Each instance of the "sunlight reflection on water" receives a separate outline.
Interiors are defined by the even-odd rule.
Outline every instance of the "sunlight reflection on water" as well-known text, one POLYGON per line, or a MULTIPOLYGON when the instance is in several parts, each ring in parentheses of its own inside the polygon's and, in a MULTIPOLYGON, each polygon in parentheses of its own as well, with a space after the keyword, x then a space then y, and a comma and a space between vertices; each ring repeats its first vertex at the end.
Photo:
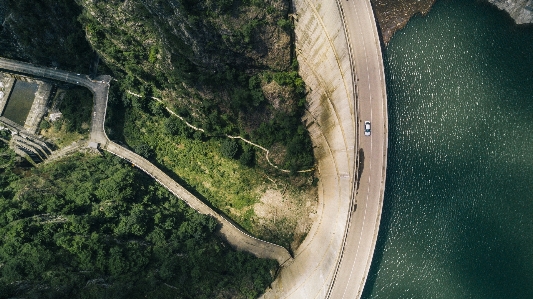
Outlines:
POLYGON ((488 6, 471 1, 450 0, 438 2, 428 17, 417 17, 393 38, 384 55, 387 72, 389 111, 389 146, 386 193, 380 233, 372 266, 363 298, 533 298, 533 183, 533 54, 533 28, 515 28, 506 15, 488 6))

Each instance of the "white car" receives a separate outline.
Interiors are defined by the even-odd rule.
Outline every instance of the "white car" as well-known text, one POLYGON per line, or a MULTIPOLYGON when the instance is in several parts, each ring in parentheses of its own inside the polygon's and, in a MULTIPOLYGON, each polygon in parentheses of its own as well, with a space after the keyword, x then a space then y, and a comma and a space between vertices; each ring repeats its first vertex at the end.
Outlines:
POLYGON ((371 134, 371 125, 370 121, 365 121, 364 132, 365 136, 370 136, 371 134))

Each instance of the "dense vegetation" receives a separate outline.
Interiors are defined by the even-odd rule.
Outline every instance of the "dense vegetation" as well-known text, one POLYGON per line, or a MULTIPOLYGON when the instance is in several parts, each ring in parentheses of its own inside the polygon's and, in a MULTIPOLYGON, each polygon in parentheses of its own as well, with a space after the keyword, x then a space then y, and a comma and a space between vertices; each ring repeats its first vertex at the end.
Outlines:
POLYGON ((227 133, 242 135, 269 147, 281 148, 280 167, 293 170, 308 168, 314 164, 310 139, 300 120, 304 110, 306 88, 297 73, 297 65, 293 64, 294 55, 291 51, 291 22, 289 18, 289 2, 285 0, 266 1, 262 0, 157 1, 153 0, 112 1, 22 0, 4 0, 0 5, 0 55, 86 73, 96 71, 94 48, 104 61, 100 65, 100 71, 110 74, 117 79, 122 91, 129 90, 145 96, 160 96, 172 107, 190 121, 214 134, 227 133))
POLYGON ((52 111, 58 110, 62 113, 62 117, 52 122, 49 118, 43 118, 40 124, 41 134, 60 147, 69 145, 73 142, 83 138, 87 138, 90 130, 91 115, 93 103, 93 97, 91 93, 88 89, 81 87, 69 85, 63 85, 56 93, 54 98, 51 102, 52 111))
POLYGON ((66 90, 64 96, 58 105, 58 108, 61 112, 63 116, 60 121, 66 128, 67 132, 77 132, 81 134, 88 133, 90 128, 89 126, 91 119, 91 114, 93 106, 93 97, 91 93, 88 89, 74 86, 70 86, 70 88, 66 90))
MULTIPOLYGON (((298 170, 313 167, 313 159, 311 142, 307 131, 300 120, 304 111, 306 90, 304 83, 297 73, 298 65, 291 60, 291 23, 288 19, 289 8, 288 1, 248 1, 218 0, 194 2, 182 0, 171 5, 166 1, 115 1, 99 2, 78 0, 85 9, 79 19, 86 29, 88 39, 112 70, 120 85, 122 92, 130 91, 145 97, 155 96, 164 99, 168 105, 189 121, 212 135, 221 134, 241 135, 269 147, 275 144, 283 148, 281 152, 280 166, 287 169, 298 170)), ((142 99, 131 99, 132 105, 143 106, 142 99)))
MULTIPOLYGON (((264 189, 277 187, 268 179, 272 177, 290 184, 282 189, 289 193, 310 187, 312 182, 308 179, 312 174, 302 174, 292 178, 267 165, 263 151, 255 149, 243 142, 223 137, 210 137, 191 129, 176 117, 155 108, 153 113, 150 108, 158 105, 153 100, 144 104, 145 110, 139 109, 137 104, 126 109, 123 131, 126 143, 136 152, 150 160, 204 200, 233 219, 247 230, 256 236, 287 247, 293 240, 296 223, 289 221, 282 224, 282 217, 278 217, 278 225, 274 228, 262 225, 254 211, 254 204, 258 203, 264 189), (257 164, 263 167, 250 167, 257 164)), ((139 101, 134 96, 131 101, 139 101)))
MULTIPOLYGON (((113 75, 106 128, 110 138, 122 142, 150 160, 202 198, 227 214, 253 233, 288 247, 299 221, 281 216, 258 220, 254 211, 260 192, 276 190, 281 195, 303 186, 308 187, 313 177, 295 175, 294 170, 309 168, 314 164, 309 134, 300 120, 304 112, 306 91, 291 49, 291 26, 288 0, 214 0, 200 1, 178 0, 114 0, 104 1, 82 0, 0 0, 0 55, 84 73, 101 73, 113 75), (280 167, 293 170, 292 176, 286 176, 268 165, 261 154, 243 142, 221 138, 225 134, 240 135, 271 149, 271 159, 280 167), (192 130, 164 109, 169 107, 195 126, 205 129, 205 133, 192 130), (94 50, 102 60, 96 70, 94 50), (152 96, 163 99, 164 104, 153 101, 152 96)), ((111 156, 93 157, 81 155, 26 171, 13 168, 12 153, 3 149, 0 159, 6 159, 0 175, 0 297, 51 298, 251 298, 263 291, 270 281, 275 262, 256 259, 242 252, 234 252, 212 234, 215 224, 212 219, 196 214, 145 175, 111 156)), ((65 145, 88 131, 85 120, 90 107, 81 92, 58 105, 65 118, 57 123, 42 122, 41 130, 65 145)), ((312 196, 291 201, 292 207, 302 207, 312 196)), ((302 214, 296 217, 308 217, 309 211, 302 214)), ((300 241, 305 232, 298 231, 300 241)))
POLYGON ((90 45, 85 38, 85 33, 76 18, 81 12, 81 8, 72 0, 2 0, 0 4, 0 56, 32 62, 37 64, 88 73, 96 56, 90 45))
POLYGON ((198 214, 142 173, 112 156, 88 156, 80 155, 51 164, 47 164, 26 172, 23 178, 14 173, 14 154, 3 146, 0 156, 2 171, 0 175, 1 192, 0 203, 0 297, 53 298, 255 298, 270 282, 274 261, 257 259, 246 253, 233 251, 212 234, 217 224, 212 218, 198 214))

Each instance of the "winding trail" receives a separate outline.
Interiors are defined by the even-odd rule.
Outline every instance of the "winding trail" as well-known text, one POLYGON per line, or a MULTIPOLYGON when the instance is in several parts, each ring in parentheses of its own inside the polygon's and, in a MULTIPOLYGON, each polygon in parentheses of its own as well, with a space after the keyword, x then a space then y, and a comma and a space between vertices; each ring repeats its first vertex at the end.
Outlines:
POLYGON ((93 93, 94 102, 93 107, 90 137, 89 142, 99 143, 101 148, 132 163, 137 167, 152 177, 177 197, 183 200, 190 206, 200 213, 213 216, 219 223, 217 230, 218 234, 236 249, 249 252, 258 257, 277 260, 280 265, 293 259, 287 250, 281 246, 252 237, 241 229, 232 221, 214 210, 177 183, 162 171, 146 159, 123 147, 109 140, 104 130, 104 124, 108 98, 110 76, 100 76, 92 80, 89 76, 55 69, 37 66, 27 63, 0 58, 0 70, 5 70, 9 72, 65 82, 86 87, 93 93))
MULTIPOLYGON (((221 135, 212 135, 206 134, 209 136, 223 136, 232 139, 238 139, 244 142, 265 152, 265 157, 269 165, 282 172, 289 173, 292 171, 285 169, 279 167, 270 161, 269 156, 270 151, 266 148, 262 146, 240 136, 228 135, 227 134, 221 135)), ((164 105, 166 110, 172 115, 176 117, 181 121, 187 126, 195 131, 199 131, 203 133, 208 133, 203 129, 195 126, 190 123, 181 116, 166 106, 164 102, 160 99, 155 97, 150 98, 164 105)), ((298 173, 303 173, 312 172, 316 169, 313 166, 313 168, 295 171, 298 173)), ((128 90, 126 92, 129 94, 139 98, 144 97, 128 90)))

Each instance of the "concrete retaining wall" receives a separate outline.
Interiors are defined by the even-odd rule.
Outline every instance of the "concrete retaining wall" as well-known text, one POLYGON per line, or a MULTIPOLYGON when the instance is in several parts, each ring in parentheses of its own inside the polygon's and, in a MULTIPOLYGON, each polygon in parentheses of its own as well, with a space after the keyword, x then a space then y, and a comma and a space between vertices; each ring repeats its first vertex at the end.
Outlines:
POLYGON ((295 253, 294 262, 282 268, 271 289, 268 289, 262 298, 325 298, 337 264, 353 196, 352 191, 355 165, 356 133, 354 80, 344 28, 336 1, 310 0, 294 0, 296 44, 297 57, 300 68, 300 73, 310 91, 308 98, 308 110, 304 118, 312 138, 319 171, 319 197, 318 216, 307 237, 295 253))
POLYGON ((51 84, 41 81, 35 81, 39 86, 37 91, 35 95, 34 101, 25 122, 24 127, 27 132, 31 134, 36 134, 38 130, 38 126, 41 120, 47 112, 47 108, 48 100, 50 96, 52 88, 51 84))
POLYGON ((15 79, 10 77, 5 76, 1 82, 2 82, 2 86, 0 88, 1 93, 2 91, 2 95, 0 98, 0 115, 2 115, 8 100, 10 96, 13 89, 15 83, 15 79))

